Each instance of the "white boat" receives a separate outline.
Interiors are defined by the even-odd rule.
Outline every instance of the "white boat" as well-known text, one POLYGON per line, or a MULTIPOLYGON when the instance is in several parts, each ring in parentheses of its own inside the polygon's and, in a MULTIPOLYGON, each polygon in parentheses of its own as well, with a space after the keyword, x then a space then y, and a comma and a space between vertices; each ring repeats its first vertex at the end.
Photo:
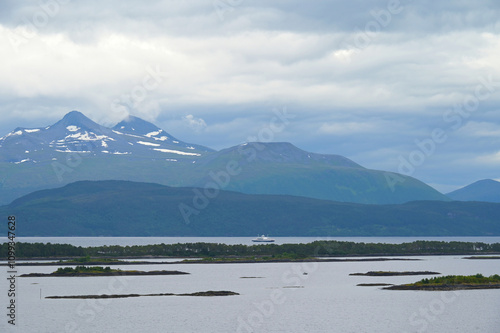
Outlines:
POLYGON ((275 240, 271 238, 267 237, 264 235, 260 236, 256 237, 258 238, 252 239, 252 242, 274 242, 275 240))

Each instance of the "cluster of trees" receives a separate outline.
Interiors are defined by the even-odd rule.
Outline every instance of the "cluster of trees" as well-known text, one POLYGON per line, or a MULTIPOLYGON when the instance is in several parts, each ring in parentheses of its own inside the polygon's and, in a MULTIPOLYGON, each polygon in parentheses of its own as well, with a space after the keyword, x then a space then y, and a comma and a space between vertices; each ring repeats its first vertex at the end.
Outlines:
POLYGON ((108 273, 112 271, 110 267, 108 266, 104 268, 99 266, 94 266, 90 267, 84 266, 76 266, 75 268, 69 267, 59 268, 53 273, 56 274, 63 274, 84 273, 108 273))
MULTIPOLYGON (((217 243, 207 243, 163 244, 132 246, 97 246, 84 248, 66 244, 16 243, 16 258, 57 257, 83 257, 81 262, 85 262, 90 257, 130 257, 153 256, 188 257, 200 257, 261 256, 302 258, 314 256, 381 255, 410 255, 469 254, 500 254, 500 243, 491 244, 475 242, 418 241, 400 244, 372 243, 360 243, 341 241, 317 241, 305 244, 288 244, 232 245, 217 243)), ((0 256, 6 259, 8 251, 8 244, 3 242, 0 246, 0 256)))
MULTIPOLYGON (((29 243, 17 242, 16 245, 16 257, 19 258, 54 257, 58 257, 69 256, 73 257, 80 256, 86 256, 84 247, 78 247, 68 244, 35 243, 29 243)), ((0 256, 3 258, 7 252, 8 247, 6 242, 0 245, 0 256)))
POLYGON ((452 275, 437 277, 430 278, 430 279, 426 278, 422 280, 415 283, 415 285, 435 285, 433 284, 442 285, 470 284, 479 284, 500 283, 500 275, 496 274, 488 277, 486 277, 481 274, 475 274, 477 275, 466 276, 462 276, 452 275))
POLYGON ((248 246, 244 245, 233 245, 209 243, 164 244, 137 246, 106 246, 87 248, 86 252, 93 256, 105 255, 110 256, 149 256, 198 257, 245 256, 282 256, 286 254, 299 257, 318 256, 369 255, 411 255, 434 254, 465 254, 500 253, 500 243, 491 244, 481 243, 455 242, 425 241, 418 241, 410 243, 397 244, 375 243, 361 243, 338 241, 316 241, 305 244, 265 244, 248 246))

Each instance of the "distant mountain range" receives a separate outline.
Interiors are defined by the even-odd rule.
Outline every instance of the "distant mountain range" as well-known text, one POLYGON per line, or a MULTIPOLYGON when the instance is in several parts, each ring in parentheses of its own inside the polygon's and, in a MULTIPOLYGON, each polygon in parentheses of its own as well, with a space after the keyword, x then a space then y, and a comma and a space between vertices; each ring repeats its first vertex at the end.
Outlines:
POLYGON ((476 201, 491 202, 500 203, 500 182, 494 180, 488 179, 484 179, 476 182, 457 190, 447 194, 447 196, 453 200, 466 201, 476 201))
POLYGON ((0 207, 0 216, 16 215, 19 222, 16 233, 25 236, 253 236, 264 233, 274 236, 500 236, 500 204, 480 202, 417 201, 398 205, 369 205, 337 202, 284 195, 251 195, 220 190, 215 193, 202 188, 169 187, 155 184, 122 181, 84 181, 70 184, 60 188, 35 192, 16 200, 7 206, 0 207))
POLYGON ((372 204, 385 204, 402 203, 415 200, 449 200, 447 197, 417 179, 388 172, 367 169, 342 156, 317 154, 304 151, 288 143, 246 143, 218 151, 199 145, 184 142, 175 138, 160 128, 139 118, 131 116, 110 129, 95 123, 80 112, 72 111, 56 124, 41 128, 18 128, 0 139, 0 204, 6 204, 19 197, 38 190, 58 187, 81 180, 124 180, 155 183, 172 186, 188 186, 236 191, 251 194, 272 194, 291 195, 336 201, 372 204))
POLYGON ((8 162, 16 164, 30 164, 41 163, 53 160, 58 160, 70 153, 77 153, 85 157, 89 156, 126 155, 132 155, 143 158, 165 158, 165 154, 187 156, 200 156, 202 152, 209 152, 214 151, 209 148, 180 141, 156 126, 139 118, 130 116, 112 128, 107 128, 97 124, 78 111, 73 111, 65 115, 63 119, 53 125, 42 128, 18 128, 0 139, 0 162, 8 162))

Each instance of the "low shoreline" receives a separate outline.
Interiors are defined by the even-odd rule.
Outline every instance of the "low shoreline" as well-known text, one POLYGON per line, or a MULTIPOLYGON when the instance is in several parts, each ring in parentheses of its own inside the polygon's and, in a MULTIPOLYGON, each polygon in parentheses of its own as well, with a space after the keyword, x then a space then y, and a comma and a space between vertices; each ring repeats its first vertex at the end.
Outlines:
POLYGON ((124 271, 102 272, 88 272, 66 273, 35 273, 23 274, 18 277, 92 277, 99 276, 103 277, 110 276, 139 276, 162 275, 186 275, 191 273, 176 271, 168 271, 162 270, 164 271, 124 271))
POLYGON ((48 299, 99 299, 120 298, 139 297, 162 296, 192 296, 203 297, 226 296, 230 296, 241 295, 235 292, 229 291, 206 291, 204 292, 187 293, 181 294, 167 293, 145 294, 123 294, 105 295, 107 294, 99 295, 85 295, 63 296, 48 296, 44 298, 48 299))
POLYGON ((500 260, 500 256, 469 256, 471 257, 465 257, 461 259, 476 260, 500 260))
MULTIPOLYGON (((394 253, 389 252, 385 253, 350 254, 314 255, 314 257, 321 260, 329 260, 320 258, 353 258, 353 259, 362 257, 362 259, 394 257, 409 257, 407 258, 396 258, 399 260, 422 260, 420 259, 409 259, 412 257, 443 256, 463 256, 463 259, 500 259, 499 252, 483 252, 479 256, 477 252, 462 252, 454 253, 438 252, 430 253, 432 252, 420 253, 394 253)), ((151 255, 137 256, 131 255, 129 256, 97 256, 94 258, 125 260, 131 260, 135 259, 137 260, 166 259, 170 260, 175 259, 189 259, 189 256, 157 256, 151 255)), ((77 258, 78 256, 53 256, 49 257, 20 257, 16 258, 18 262, 33 260, 69 260, 77 258)), ((243 258, 237 255, 233 257, 230 256, 226 258, 243 258)), ((7 258, 3 257, 0 261, 7 261, 7 258)), ((5 266, 5 263, 0 263, 0 266, 5 266)), ((200 256, 193 256, 193 258, 200 258, 200 256)))
POLYGON ((358 286, 367 287, 384 286, 391 286, 394 284, 384 283, 362 283, 355 285, 358 286))
MULTIPOLYGON (((100 261, 78 262, 17 262, 15 266, 62 266, 91 265, 105 265, 109 266, 116 265, 161 265, 184 264, 220 264, 243 263, 269 263, 310 262, 367 262, 390 261, 417 261, 422 259, 402 258, 384 258, 378 257, 376 258, 352 258, 338 259, 334 258, 324 259, 319 258, 297 259, 262 259, 230 258, 214 258, 213 260, 203 259, 197 259, 179 258, 179 261, 139 261, 100 261)), ((7 266, 7 263, 2 263, 0 266, 7 266)))

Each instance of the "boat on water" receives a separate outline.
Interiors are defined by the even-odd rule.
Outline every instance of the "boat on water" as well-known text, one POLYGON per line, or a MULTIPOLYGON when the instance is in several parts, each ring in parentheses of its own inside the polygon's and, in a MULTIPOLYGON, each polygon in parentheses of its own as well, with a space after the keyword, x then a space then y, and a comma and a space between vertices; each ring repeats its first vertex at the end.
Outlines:
POLYGON ((256 237, 258 238, 252 239, 252 242, 273 242, 276 240, 271 238, 264 236, 266 235, 264 235, 260 236, 256 237))

